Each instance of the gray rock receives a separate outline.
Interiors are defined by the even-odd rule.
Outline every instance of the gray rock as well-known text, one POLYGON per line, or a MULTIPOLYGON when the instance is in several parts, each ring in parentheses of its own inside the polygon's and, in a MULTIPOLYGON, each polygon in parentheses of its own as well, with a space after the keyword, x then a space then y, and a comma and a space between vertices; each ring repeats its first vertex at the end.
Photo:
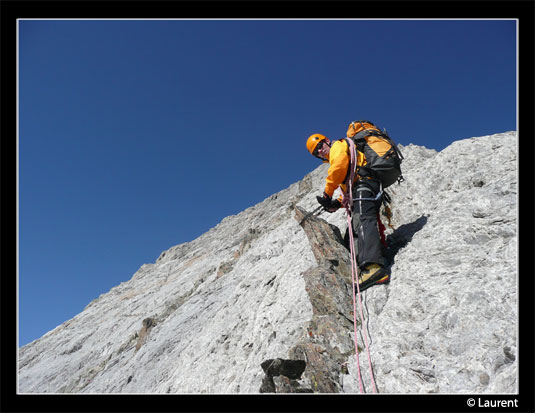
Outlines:
MULTIPOLYGON (((91 302, 81 313, 19 350, 18 384, 20 393, 169 393, 360 392, 354 341, 352 284, 349 254, 341 241, 347 225, 344 211, 301 220, 305 213, 317 207, 315 196, 322 192, 327 165, 322 165, 295 184, 236 215, 225 218, 219 224, 195 240, 169 248, 153 263, 143 265, 132 277, 91 302)), ((368 337, 375 382, 380 393, 517 393, 517 261, 516 132, 459 140, 440 152, 413 145, 402 146, 405 181, 386 190, 392 195, 393 228, 387 227, 388 245, 386 252, 392 271, 391 283, 363 291, 364 320, 357 311, 357 341, 364 391, 373 391, 364 341, 368 337)))

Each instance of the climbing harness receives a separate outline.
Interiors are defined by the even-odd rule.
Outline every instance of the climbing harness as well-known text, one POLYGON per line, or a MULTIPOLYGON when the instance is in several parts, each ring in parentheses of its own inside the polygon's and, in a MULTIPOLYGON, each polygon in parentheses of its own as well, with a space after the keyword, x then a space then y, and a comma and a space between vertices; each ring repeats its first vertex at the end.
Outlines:
MULTIPOLYGON (((353 198, 353 201, 365 201, 363 200, 370 201, 376 201, 380 199, 383 193, 382 188, 377 195, 376 197, 372 198, 353 198)), ((369 191, 369 189, 367 188, 365 189, 369 191)))
MULTIPOLYGON (((350 167, 346 188, 348 188, 348 194, 343 193, 343 205, 346 209, 349 235, 352 271, 353 302, 354 328, 354 340, 359 382, 359 387, 360 393, 363 393, 363 388, 357 342, 356 296, 358 296, 359 307, 362 326, 364 321, 361 296, 358 281, 358 271, 351 218, 353 201, 352 186, 355 173, 356 155, 355 148, 353 143, 350 139, 350 154, 351 158, 350 167), (357 287, 355 292, 355 283, 357 287)), ((370 375, 374 393, 377 393, 377 390, 372 367, 367 334, 363 334, 368 360, 370 375)))
MULTIPOLYGON (((378 213, 376 214, 377 222, 382 245, 387 247, 385 232, 386 229, 382 222, 380 218, 380 214, 378 213)), ((381 197, 385 193, 382 188, 382 183, 380 188, 381 188, 379 192, 375 198, 353 198, 353 201, 378 201, 381 197)), ((390 223, 390 219, 391 213, 390 210, 384 201, 385 208, 388 208, 387 212, 388 216, 387 214, 388 224, 392 229, 392 225, 390 223)))

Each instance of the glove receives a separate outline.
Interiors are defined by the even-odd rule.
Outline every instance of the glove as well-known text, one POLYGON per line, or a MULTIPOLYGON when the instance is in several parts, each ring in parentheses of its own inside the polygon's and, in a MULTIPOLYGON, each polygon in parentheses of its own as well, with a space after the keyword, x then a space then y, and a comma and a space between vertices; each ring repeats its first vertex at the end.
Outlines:
POLYGON ((341 205, 340 201, 336 200, 332 200, 332 198, 324 192, 322 197, 318 196, 316 197, 319 204, 323 206, 326 211, 330 213, 334 212, 339 209, 341 205))

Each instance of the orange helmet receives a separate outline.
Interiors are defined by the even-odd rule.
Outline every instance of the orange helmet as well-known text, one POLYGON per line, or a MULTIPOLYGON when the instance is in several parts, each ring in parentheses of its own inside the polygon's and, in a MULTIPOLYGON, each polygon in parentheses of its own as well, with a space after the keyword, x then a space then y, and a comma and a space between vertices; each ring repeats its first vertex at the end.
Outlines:
POLYGON ((306 145, 309 152, 311 155, 316 156, 314 152, 318 144, 322 141, 328 138, 321 134, 312 134, 308 139, 306 145))

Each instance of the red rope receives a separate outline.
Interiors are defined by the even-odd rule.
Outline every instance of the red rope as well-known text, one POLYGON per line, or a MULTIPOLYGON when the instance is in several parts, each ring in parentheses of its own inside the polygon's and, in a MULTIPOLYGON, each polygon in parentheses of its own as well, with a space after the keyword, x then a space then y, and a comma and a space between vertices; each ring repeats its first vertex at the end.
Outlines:
POLYGON ((386 228, 385 227, 382 223, 381 221, 379 212, 377 212, 377 221, 380 235, 381 241, 385 248, 387 245, 385 236, 385 232, 386 228))
POLYGON ((357 278, 357 288, 360 299, 360 290, 358 286, 358 270, 356 270, 355 259, 355 254, 354 241, 352 231, 352 225, 349 210, 347 214, 349 233, 350 246, 352 269, 352 278, 353 300, 354 341, 356 358, 357 362, 358 377, 359 381, 359 389, 360 393, 363 393, 363 389, 359 357, 358 351, 357 334, 358 336, 357 327, 356 313, 357 314, 355 295, 356 297, 355 284, 355 278, 357 278), (357 274, 357 277, 354 275, 357 274))
MULTIPOLYGON (((360 392, 363 392, 362 382, 359 359, 357 341, 357 331, 356 308, 356 301, 355 296, 358 297, 361 322, 362 326, 364 325, 364 317, 362 307, 363 309, 358 278, 358 269, 352 228, 351 217, 348 209, 347 212, 350 244, 352 267, 353 301, 354 325, 354 335, 355 349, 358 369, 359 385, 360 392), (357 294, 355 294, 355 283, 357 287, 357 294)), ((368 362, 372 384, 374 393, 377 393, 372 366, 367 334, 363 334, 368 358, 368 362)))
MULTIPOLYGON (((360 290, 358 282, 358 270, 351 218, 351 214, 353 201, 352 189, 355 169, 356 159, 355 147, 351 139, 347 139, 350 150, 351 159, 350 166, 350 172, 347 183, 349 195, 344 193, 343 204, 346 209, 350 244, 350 248, 352 267, 353 308, 354 322, 354 337, 355 351, 357 363, 359 384, 359 392, 363 393, 362 375, 361 374, 357 340, 356 296, 358 296, 361 324, 364 325, 364 320, 360 290), (357 287, 355 292, 355 284, 357 287)), ((377 392, 371 361, 369 348, 367 334, 363 334, 366 348, 371 379, 374 393, 378 393, 377 392)))

